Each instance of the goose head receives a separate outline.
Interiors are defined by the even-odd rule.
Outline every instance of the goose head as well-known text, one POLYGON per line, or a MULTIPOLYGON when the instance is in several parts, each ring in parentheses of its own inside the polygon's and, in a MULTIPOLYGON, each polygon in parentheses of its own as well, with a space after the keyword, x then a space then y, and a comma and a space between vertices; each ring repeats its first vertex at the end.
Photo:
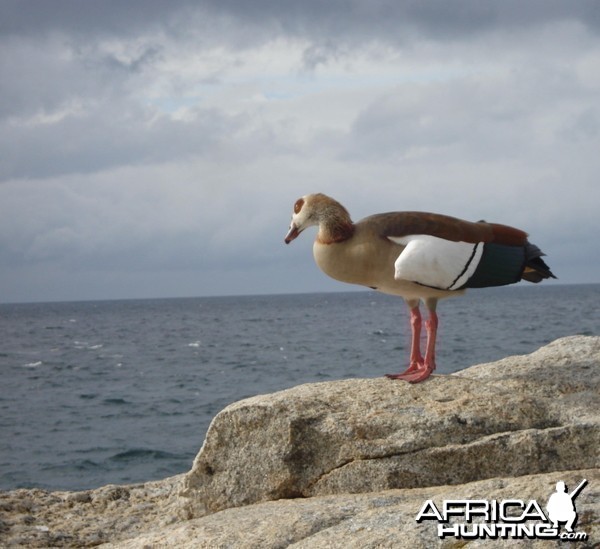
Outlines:
POLYGON ((337 201, 321 193, 306 195, 298 199, 294 205, 290 227, 285 237, 285 243, 288 244, 296 238, 307 228, 313 226, 319 226, 319 232, 318 239, 324 242, 336 242, 348 238, 353 233, 353 225, 348 211, 337 201))
POLYGON ((300 198, 295 202, 292 215, 292 218, 288 232, 285 237, 285 243, 288 244, 300 235, 300 233, 308 227, 315 225, 319 223, 315 210, 311 205, 313 195, 307 195, 300 198))

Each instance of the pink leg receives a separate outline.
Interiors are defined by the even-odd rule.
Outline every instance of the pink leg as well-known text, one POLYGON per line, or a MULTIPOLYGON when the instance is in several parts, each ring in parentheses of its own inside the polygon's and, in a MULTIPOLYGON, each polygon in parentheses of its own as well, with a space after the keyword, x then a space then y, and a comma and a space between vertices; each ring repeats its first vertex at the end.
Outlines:
MULTIPOLYGON (((435 350, 438 322, 436 311, 430 308, 429 317, 425 324, 427 333, 427 344, 424 360, 421 356, 419 346, 420 324, 420 315, 417 308, 418 320, 418 327, 413 326, 413 332, 411 356, 411 363, 408 369, 404 372, 400 374, 390 375, 385 376, 392 379, 401 379, 413 383, 417 383, 423 381, 429 377, 435 368, 435 350)), ((414 315, 413 317, 414 308, 411 311, 411 324, 413 324, 414 315)))
POLYGON ((403 372, 399 374, 386 374, 386 377, 393 379, 404 379, 404 376, 415 373, 423 367, 424 360, 421 354, 420 347, 421 326, 422 322, 419 306, 418 305, 410 309, 410 319, 412 334, 411 344, 410 363, 409 367, 403 372))
POLYGON ((411 309, 410 314, 410 318, 412 333, 411 348, 410 361, 410 365, 407 371, 413 371, 419 367, 423 362, 423 358, 421 354, 420 347, 421 327, 422 321, 419 307, 418 306, 411 309))
POLYGON ((438 318, 435 311, 431 310, 429 314, 429 318, 426 322, 427 338, 427 344, 425 356, 422 366, 419 370, 402 378, 403 379, 411 383, 417 383, 423 381, 429 377, 436 367, 435 360, 435 347, 437 334, 438 318))

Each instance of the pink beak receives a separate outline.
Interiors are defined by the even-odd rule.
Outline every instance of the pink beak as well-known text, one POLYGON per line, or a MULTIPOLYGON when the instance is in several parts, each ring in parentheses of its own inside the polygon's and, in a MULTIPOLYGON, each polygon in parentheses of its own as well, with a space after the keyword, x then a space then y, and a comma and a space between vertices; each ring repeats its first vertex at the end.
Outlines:
POLYGON ((285 243, 288 244, 296 238, 297 238, 301 231, 297 228, 295 224, 292 222, 289 230, 285 237, 285 243))

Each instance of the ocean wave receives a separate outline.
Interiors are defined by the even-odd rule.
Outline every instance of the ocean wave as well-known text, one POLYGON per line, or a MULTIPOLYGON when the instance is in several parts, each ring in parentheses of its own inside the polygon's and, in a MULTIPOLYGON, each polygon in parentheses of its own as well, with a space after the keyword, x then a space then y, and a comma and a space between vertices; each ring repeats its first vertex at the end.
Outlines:
POLYGON ((44 363, 41 361, 35 361, 37 362, 33 362, 25 364, 21 367, 30 368, 36 368, 42 365, 44 363))
POLYGON ((107 398, 102 401, 103 404, 114 405, 129 405, 132 403, 122 398, 107 398))
POLYGON ((40 470, 47 473, 51 473, 55 474, 68 472, 79 471, 86 472, 105 468, 98 462, 88 458, 84 459, 69 460, 61 464, 43 464, 40 466, 40 470))
POLYGON ((90 471, 102 468, 102 465, 93 460, 85 459, 72 464, 71 463, 71 467, 79 471, 90 471))
POLYGON ((134 448, 115 454, 107 459, 110 461, 129 461, 152 460, 162 460, 181 459, 182 456, 161 450, 140 448, 134 448))

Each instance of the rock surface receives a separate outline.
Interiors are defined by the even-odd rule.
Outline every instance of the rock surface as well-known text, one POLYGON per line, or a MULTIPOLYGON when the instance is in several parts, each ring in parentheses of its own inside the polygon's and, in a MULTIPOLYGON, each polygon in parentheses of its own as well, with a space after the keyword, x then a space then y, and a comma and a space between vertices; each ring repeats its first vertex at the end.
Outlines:
MULTIPOLYGON (((107 543, 106 547, 315 547, 412 547, 457 546, 457 539, 439 540, 434 525, 415 522, 415 516, 425 499, 496 498, 536 499, 544 505, 559 479, 572 488, 584 477, 590 482, 577 499, 578 527, 589 535, 587 546, 599 541, 600 337, 573 336, 555 341, 532 354, 472 367, 450 376, 437 376, 417 386, 383 379, 350 380, 305 385, 274 394, 255 397, 230 405, 215 417, 190 473, 162 481, 133 486, 113 486, 77 493, 22 490, 0 493, 0 547, 92 546, 107 543)), ((549 546, 547 541, 522 541, 525 546, 549 546)), ((484 542, 472 541, 468 545, 475 547, 484 542)), ((506 546, 500 539, 493 546, 506 546)))
POLYGON ((0 493, 0 547, 89 547, 116 540, 130 538, 157 527, 162 527, 180 520, 178 495, 181 489, 182 475, 163 480, 137 485, 118 486, 111 485, 93 490, 77 492, 51 492, 35 489, 23 489, 0 493))
POLYGON ((492 364, 472 367, 452 376, 437 376, 419 385, 391 382, 385 378, 353 380, 303 385, 278 393, 250 398, 228 406, 214 418, 203 446, 184 482, 193 517, 229 508, 277 499, 457 484, 493 477, 514 476, 599 466, 600 420, 598 405, 600 386, 600 338, 574 337, 558 340, 530 355, 511 357, 492 364))
MULTIPOLYGON (((442 539, 437 536, 437 521, 416 522, 415 518, 425 501, 432 499, 441 508, 443 499, 517 499, 528 502, 534 498, 544 508, 559 479, 572 487, 585 477, 591 486, 584 489, 576 501, 579 518, 575 532, 585 532, 588 537, 586 543, 578 543, 577 548, 592 547, 600 541, 600 525, 598 505, 600 498, 600 471, 596 469, 555 473, 506 479, 493 479, 461 485, 387 491, 364 494, 348 494, 269 502, 231 509, 173 526, 164 530, 151 532, 130 541, 104 546, 114 548, 167 547, 183 547, 209 549, 220 548, 241 548, 272 549, 290 547, 297 549, 352 549, 385 548, 430 549, 434 547, 462 547, 466 542, 450 537, 442 539)), ((493 548, 520 546, 546 548, 554 546, 565 547, 565 543, 545 540, 529 540, 522 542, 511 539, 487 541, 493 548)), ((479 547, 487 542, 474 540, 468 542, 468 547, 479 547)))

